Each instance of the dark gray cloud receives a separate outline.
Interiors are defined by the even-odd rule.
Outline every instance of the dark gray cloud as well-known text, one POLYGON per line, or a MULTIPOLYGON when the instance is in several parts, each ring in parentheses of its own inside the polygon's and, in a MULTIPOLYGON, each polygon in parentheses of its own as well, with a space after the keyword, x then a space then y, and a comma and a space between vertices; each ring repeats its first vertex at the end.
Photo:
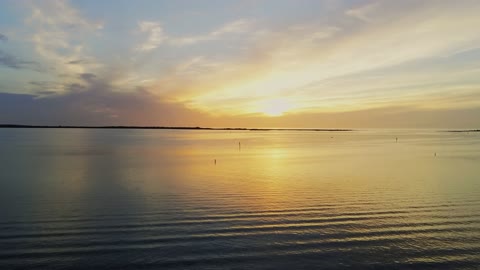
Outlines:
POLYGON ((96 77, 96 75, 91 73, 83 73, 79 75, 80 78, 88 82, 89 81, 93 81, 96 77))
POLYGON ((32 87, 31 91, 35 93, 35 95, 43 96, 54 95, 57 93, 54 89, 59 89, 62 85, 58 83, 50 81, 30 81, 29 83, 32 87))
POLYGON ((57 84, 53 82, 49 81, 30 81, 29 84, 35 87, 37 87, 41 89, 50 88, 57 84))
POLYGON ((48 87, 52 86, 50 82, 30 82, 37 89, 36 94, 22 94, 0 93, 0 123, 55 125, 180 125, 200 125, 204 115, 189 109, 180 104, 165 101, 160 97, 140 88, 133 91, 125 92, 115 91, 109 84, 93 74, 81 74, 80 77, 86 77, 86 84, 71 84, 62 86, 68 91, 66 93, 53 95, 48 87))
POLYGON ((0 41, 7 42, 8 40, 7 36, 4 35, 0 33, 0 41))
POLYGON ((54 95, 58 93, 54 91, 45 90, 41 90, 41 91, 34 92, 38 95, 46 96, 49 95, 54 95))
POLYGON ((28 69, 38 71, 42 71, 42 69, 39 63, 32 61, 26 61, 19 59, 16 57, 0 50, 0 66, 4 66, 9 68, 18 69, 28 69))
POLYGON ((157 97, 147 92, 138 91, 134 93, 120 93, 87 91, 76 93, 44 97, 40 97, 36 95, 31 95, 0 93, 0 123, 55 125, 181 125, 200 125, 199 115, 177 104, 159 101, 157 97))
POLYGON ((89 61, 84 59, 77 59, 79 60, 75 60, 67 62, 67 64, 75 65, 89 63, 89 61))

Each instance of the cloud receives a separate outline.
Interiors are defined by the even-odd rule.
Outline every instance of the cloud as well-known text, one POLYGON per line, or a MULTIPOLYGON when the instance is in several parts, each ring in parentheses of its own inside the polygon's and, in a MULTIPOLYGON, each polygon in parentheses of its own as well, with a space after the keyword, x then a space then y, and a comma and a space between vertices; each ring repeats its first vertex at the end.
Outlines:
POLYGON ((372 15, 379 6, 379 2, 372 2, 374 3, 369 3, 363 6, 362 6, 355 8, 350 9, 345 12, 346 15, 357 19, 366 22, 372 22, 373 20, 372 15))
POLYGON ((202 42, 217 40, 221 38, 226 35, 243 33, 247 32, 252 24, 252 22, 248 20, 244 19, 240 19, 228 23, 208 33, 201 35, 196 35, 181 37, 173 37, 168 40, 169 44, 173 46, 180 46, 191 45, 202 42))
POLYGON ((198 35, 182 36, 174 36, 166 34, 160 22, 146 21, 139 22, 139 31, 148 34, 147 40, 135 49, 139 51, 150 51, 157 48, 163 44, 167 44, 171 46, 183 46, 196 44, 202 42, 217 40, 226 35, 233 34, 246 33, 252 24, 251 21, 244 19, 240 19, 228 23, 208 33, 198 35))
POLYGON ((139 23, 139 30, 144 33, 145 33, 149 34, 147 39, 144 43, 137 47, 137 50, 142 51, 149 51, 154 49, 161 45, 163 41, 167 38, 160 23, 159 22, 143 21, 139 23))
POLYGON ((8 40, 7 36, 4 35, 0 33, 0 41, 7 42, 8 40))
POLYGON ((242 33, 247 31, 251 25, 252 23, 248 20, 244 19, 240 19, 228 23, 208 34, 210 36, 220 36, 225 34, 238 33, 242 33))
POLYGON ((68 61, 67 64, 74 65, 78 65, 90 63, 92 61, 85 59, 78 59, 76 60, 68 61))
POLYGON ((288 98, 294 105, 296 111, 306 112, 345 111, 379 107, 388 104, 398 104, 415 107, 420 105, 462 107, 472 106, 474 102, 461 98, 463 94, 477 93, 480 86, 478 71, 478 54, 473 51, 480 46, 480 35, 473 25, 480 24, 480 17, 474 12, 480 8, 480 2, 472 1, 461 4, 441 0, 430 5, 415 2, 387 1, 364 5, 354 12, 347 12, 370 22, 363 24, 343 18, 326 25, 312 22, 300 26, 264 31, 250 45, 243 58, 237 58, 206 74, 178 87, 177 94, 197 109, 226 115, 255 113, 259 112, 254 102, 280 96, 288 98), (458 61, 466 64, 455 70, 447 68, 458 61), (449 60, 441 63, 440 59, 450 56, 449 60), (459 52, 466 52, 464 56, 454 56, 459 52), (448 103, 448 99, 462 101, 448 103), (425 69, 416 68, 425 64, 425 69))
POLYGON ((0 66, 2 66, 14 69, 27 69, 37 71, 42 71, 42 69, 39 63, 32 61, 27 61, 21 60, 14 56, 0 50, 0 66))
POLYGON ((95 74, 89 73, 81 73, 79 77, 84 80, 88 82, 93 81, 97 76, 95 74))
POLYGON ((61 83, 48 81, 29 81, 29 85, 32 87, 31 89, 34 94, 32 95, 40 97, 44 96, 55 95, 59 91, 58 88, 62 88, 63 87, 61 83))
POLYGON ((70 62, 80 59, 91 58, 86 54, 86 50, 88 37, 96 35, 103 26, 101 23, 91 22, 86 19, 73 7, 66 1, 58 0, 48 0, 50 1, 30 2, 31 15, 26 21, 32 28, 31 39, 38 55, 42 57, 45 63, 50 65, 52 69, 65 74, 72 74, 84 72, 86 68, 94 68, 97 64, 93 62, 85 63, 77 62, 74 66, 70 62))

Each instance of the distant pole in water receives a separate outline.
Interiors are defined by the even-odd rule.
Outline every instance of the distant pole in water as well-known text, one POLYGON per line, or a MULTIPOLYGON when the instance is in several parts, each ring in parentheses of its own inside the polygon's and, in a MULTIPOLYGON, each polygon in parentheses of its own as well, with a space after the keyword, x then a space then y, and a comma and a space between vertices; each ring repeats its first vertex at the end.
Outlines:
POLYGON ((435 158, 437 155, 436 151, 434 154, 435 158))
POLYGON ((398 142, 398 137, 396 137, 396 142, 398 142))
POLYGON ((216 166, 217 161, 216 163, 216 159, 214 159, 214 163, 216 166))
POLYGON ((241 151, 241 144, 242 143, 238 142, 239 147, 239 151, 241 151))

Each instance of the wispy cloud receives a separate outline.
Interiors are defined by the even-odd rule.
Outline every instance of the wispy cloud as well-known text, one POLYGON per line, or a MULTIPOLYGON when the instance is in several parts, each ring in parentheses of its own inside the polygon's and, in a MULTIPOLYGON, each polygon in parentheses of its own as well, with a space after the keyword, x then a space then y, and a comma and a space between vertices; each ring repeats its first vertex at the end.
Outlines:
POLYGON ((184 37, 174 37, 169 39, 169 43, 174 46, 182 46, 195 44, 201 42, 216 40, 226 35, 233 34, 245 33, 251 27, 252 23, 251 21, 244 19, 239 19, 241 20, 236 20, 228 23, 208 33, 201 35, 195 35, 184 37))
MULTIPOLYGON (((348 78, 360 74, 367 77, 372 73, 397 67, 399 68, 383 75, 385 82, 392 78, 390 74, 404 74, 405 70, 402 65, 430 61, 480 46, 480 33, 472 26, 480 24, 480 18, 476 14, 475 10, 480 7, 480 3, 470 1, 468 5, 457 5, 452 2, 442 2, 435 5, 422 5, 414 3, 375 2, 358 8, 355 12, 348 12, 371 22, 360 26, 353 22, 347 22, 340 26, 333 25, 324 27, 325 31, 318 31, 319 27, 295 27, 274 32, 267 32, 258 38, 250 59, 229 63, 229 66, 235 66, 238 80, 225 75, 225 71, 219 70, 203 80, 194 82, 191 89, 209 89, 200 93, 192 91, 185 96, 185 100, 190 100, 198 109, 211 111, 216 109, 218 113, 227 114, 233 112, 254 113, 258 109, 249 100, 260 100, 280 96, 287 96, 299 111, 353 110, 398 103, 417 106, 435 95, 445 95, 448 89, 452 90, 452 83, 460 85, 462 81, 471 80, 479 74, 471 73, 466 77, 447 70, 438 74, 427 70, 424 80, 431 83, 429 87, 413 84, 407 76, 403 76, 404 81, 397 81, 395 86, 379 86, 379 81, 371 81, 361 80, 343 84, 339 87, 325 83, 332 80, 348 82, 348 78), (448 78, 450 83, 443 85, 441 89, 435 83, 436 79, 443 81, 448 78), (412 98, 411 93, 416 91, 423 93, 412 98), (230 106, 214 106, 228 101, 230 106), (375 100, 379 93, 383 96, 381 100, 375 100), (216 78, 216 83, 210 82, 211 78, 216 78), (357 100, 356 93, 362 93, 357 100), (311 39, 318 34, 319 39, 311 39)), ((429 65, 429 69, 435 69, 435 65, 429 65)), ((480 86, 477 80, 474 85, 480 86)))
POLYGON ((369 3, 365 5, 347 10, 345 13, 346 15, 357 19, 366 22, 372 22, 373 20, 372 16, 374 15, 376 9, 380 6, 380 2, 372 2, 374 3, 369 3))
POLYGON ((241 19, 227 23, 212 31, 204 34, 185 36, 174 36, 165 32, 160 22, 143 21, 138 24, 139 31, 148 35, 146 41, 135 48, 139 51, 149 51, 158 48, 160 45, 165 44, 172 46, 183 46, 196 44, 202 42, 217 40, 229 34, 237 34, 246 32, 252 24, 251 20, 241 19))
POLYGON ((0 33, 0 41, 7 42, 8 40, 7 36, 4 35, 0 33))
POLYGON ((55 69, 63 73, 68 72, 73 73, 84 72, 86 67, 82 65, 68 65, 66 63, 87 57, 85 50, 85 38, 95 33, 103 27, 102 23, 95 22, 91 22, 81 16, 81 14, 66 1, 58 0, 50 0, 52 1, 31 2, 30 6, 31 14, 26 22, 33 28, 32 41, 38 54, 55 69))
POLYGON ((161 45, 163 41, 167 38, 160 23, 159 22, 143 21, 139 23, 139 30, 144 33, 147 33, 148 36, 146 41, 144 43, 137 47, 137 50, 142 51, 149 51, 154 49, 161 45))

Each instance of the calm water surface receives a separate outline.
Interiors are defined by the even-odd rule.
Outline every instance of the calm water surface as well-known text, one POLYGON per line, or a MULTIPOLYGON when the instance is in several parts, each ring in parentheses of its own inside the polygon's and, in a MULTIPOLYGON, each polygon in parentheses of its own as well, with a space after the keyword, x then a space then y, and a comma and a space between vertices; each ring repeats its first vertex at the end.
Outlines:
POLYGON ((111 130, 75 129, 0 129, 0 269, 337 269, 353 267, 368 269, 480 269, 480 133, 450 133, 424 130, 331 132, 251 131, 111 130))

